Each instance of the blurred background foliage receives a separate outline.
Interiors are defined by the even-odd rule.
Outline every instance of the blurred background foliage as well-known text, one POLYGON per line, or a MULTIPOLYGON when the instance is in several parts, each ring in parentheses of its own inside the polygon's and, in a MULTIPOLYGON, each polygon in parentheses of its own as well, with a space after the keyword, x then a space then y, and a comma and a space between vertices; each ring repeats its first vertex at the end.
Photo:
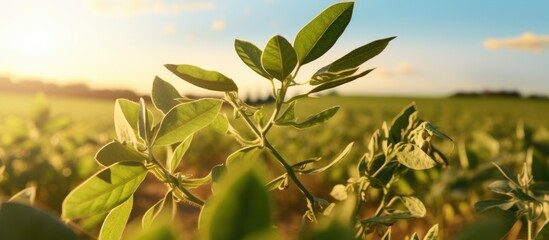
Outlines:
MULTIPOLYGON (((497 197, 486 188, 492 180, 503 178, 490 162, 496 162, 509 168, 517 174, 522 167, 528 149, 533 149, 533 162, 532 173, 535 180, 549 182, 549 110, 549 101, 519 99, 462 97, 458 98, 350 97, 331 95, 316 99, 309 99, 297 102, 298 119, 336 104, 342 106, 335 117, 322 126, 299 131, 291 127, 273 129, 269 139, 291 163, 321 156, 321 166, 336 156, 341 148, 354 141, 356 146, 346 159, 326 174, 302 177, 305 183, 317 196, 331 200, 329 193, 335 184, 342 183, 354 173, 357 162, 367 150, 367 145, 373 131, 385 121, 389 121, 405 106, 415 100, 422 119, 427 119, 454 139, 454 143, 442 141, 436 143, 449 158, 449 166, 422 171, 409 171, 397 186, 397 194, 414 194, 424 202, 428 210, 427 218, 399 223, 392 229, 395 237, 414 231, 426 232, 429 227, 437 223, 442 236, 450 236, 477 218, 473 205, 478 200, 497 197)), ((6 168, 0 176, 0 194, 4 199, 29 186, 37 186, 36 205, 58 215, 61 203, 69 191, 100 168, 93 158, 98 149, 115 136, 112 117, 114 101, 71 98, 2 94, 0 98, 0 156, 6 168)), ((181 166, 186 174, 196 176, 205 176, 214 165, 224 162, 227 156, 240 146, 229 137, 220 135, 212 129, 207 128, 195 135, 190 148, 184 158, 181 166)), ((271 194, 276 201, 276 218, 285 237, 296 231, 304 207, 296 187, 290 187, 288 194, 271 194)), ((132 216, 137 216, 153 204, 163 191, 154 190, 158 183, 151 182, 138 193, 135 210, 132 216)), ((265 161, 273 176, 283 171, 280 167, 265 161)), ((188 229, 196 228, 196 219, 181 222, 188 229)), ((192 210, 192 206, 179 208, 189 214, 198 214, 198 210, 192 210)), ((513 228, 512 236, 523 236, 520 226, 513 228)), ((209 190, 198 188, 196 194, 207 197, 209 190)), ((95 227, 100 220, 90 223, 90 230, 95 227)), ((377 201, 375 191, 368 199, 377 201)), ((231 121, 238 129, 240 121, 231 121)), ((271 108, 268 103, 263 108, 271 108)))

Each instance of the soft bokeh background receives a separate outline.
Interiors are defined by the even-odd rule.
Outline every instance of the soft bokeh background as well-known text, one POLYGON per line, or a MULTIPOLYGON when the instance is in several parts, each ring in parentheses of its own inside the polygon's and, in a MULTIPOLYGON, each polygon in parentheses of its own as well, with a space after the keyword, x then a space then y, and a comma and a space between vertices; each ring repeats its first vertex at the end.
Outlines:
MULTIPOLYGON (((187 93, 202 93, 197 88, 184 84, 162 67, 167 63, 186 63, 221 72, 234 79, 241 85, 242 93, 254 96, 263 96, 269 93, 267 83, 247 68, 234 53, 233 42, 235 38, 252 41, 262 49, 272 35, 281 34, 292 42, 298 30, 323 9, 338 1, 333 0, 309 1, 271 0, 250 1, 238 0, 117 0, 113 1, 105 0, 28 0, 12 1, 2 0, 0 7, 0 74, 14 80, 35 79, 64 84, 73 83, 86 83, 95 88, 125 88, 142 93, 148 93, 155 74, 172 81, 187 93)), ((365 67, 377 67, 375 74, 342 88, 341 92, 357 94, 394 95, 423 95, 444 96, 458 91, 507 90, 518 90, 525 94, 549 94, 548 67, 549 23, 549 3, 543 0, 519 1, 476 1, 472 0, 454 1, 358 0, 355 4, 353 19, 336 46, 318 61, 303 68, 300 76, 303 81, 318 68, 367 42, 390 36, 398 36, 383 54, 365 67)))

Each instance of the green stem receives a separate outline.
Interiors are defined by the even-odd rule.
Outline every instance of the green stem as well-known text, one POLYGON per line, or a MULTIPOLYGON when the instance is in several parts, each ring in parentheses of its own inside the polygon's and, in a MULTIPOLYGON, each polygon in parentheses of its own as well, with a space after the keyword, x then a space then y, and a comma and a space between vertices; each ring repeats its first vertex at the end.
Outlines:
POLYGON ((150 150, 152 149, 152 146, 149 146, 149 152, 148 157, 149 155, 149 159, 155 166, 157 171, 162 174, 164 179, 160 179, 161 181, 165 180, 171 188, 175 187, 185 194, 188 200, 200 206, 204 205, 204 201, 194 195, 185 188, 180 182, 177 177, 176 177, 169 172, 163 165, 158 162, 150 150))
POLYGON ((292 168, 278 152, 270 143, 267 139, 264 139, 265 147, 269 149, 280 163, 282 164, 288 174, 288 175, 297 186, 300 190, 305 196, 309 202, 310 204, 310 209, 314 214, 316 217, 316 211, 314 207, 315 200, 314 197, 308 190, 301 182, 297 176, 292 168))

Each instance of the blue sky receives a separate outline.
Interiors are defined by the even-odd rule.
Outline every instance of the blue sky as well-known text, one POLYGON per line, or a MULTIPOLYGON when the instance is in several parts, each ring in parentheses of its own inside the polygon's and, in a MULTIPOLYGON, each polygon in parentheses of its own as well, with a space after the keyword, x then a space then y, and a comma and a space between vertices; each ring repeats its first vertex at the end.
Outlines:
MULTIPOLYGON (((25 0, 13 1, 1 0, 0 8, 0 75, 18 79, 37 78, 56 83, 86 83, 96 88, 126 88, 145 93, 150 90, 155 74, 171 82, 183 93, 202 93, 199 89, 176 78, 162 67, 167 63, 196 65, 206 69, 219 71, 235 80, 244 94, 265 95, 270 91, 267 82, 247 68, 234 53, 233 42, 235 38, 252 41, 262 49, 272 35, 280 34, 292 42, 299 29, 324 9, 337 1, 322 0, 310 1, 268 0, 251 1, 237 0, 208 0, 204 1, 184 0, 25 0)), ((541 0, 520 1, 500 0, 473 1, 465 0, 456 1, 360 0, 355 2, 353 17, 346 31, 331 50, 316 62, 305 66, 298 77, 303 81, 316 70, 353 49, 374 40, 391 36, 398 36, 380 56, 365 64, 364 68, 378 67, 373 73, 340 89, 342 93, 380 95, 421 95, 444 96, 459 90, 518 90, 527 94, 549 94, 549 2, 541 0)))

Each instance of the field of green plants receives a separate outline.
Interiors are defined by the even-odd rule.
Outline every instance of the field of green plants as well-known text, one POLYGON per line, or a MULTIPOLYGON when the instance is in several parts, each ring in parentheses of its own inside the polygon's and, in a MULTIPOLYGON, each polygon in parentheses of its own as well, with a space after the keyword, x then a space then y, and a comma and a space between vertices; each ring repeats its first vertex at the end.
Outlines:
MULTIPOLYGON (((389 121, 406 105, 415 102, 422 118, 429 119, 453 139, 454 143, 443 143, 442 150, 449 157, 449 166, 405 175, 407 181, 398 186, 398 194, 414 193, 426 203, 427 218, 408 223, 395 225, 393 232, 402 236, 412 231, 425 232, 427 227, 438 223, 444 240, 460 232, 462 228, 478 219, 479 214, 475 213, 474 205, 478 200, 498 197, 487 189, 491 181, 505 179, 490 162, 500 163, 518 173, 526 159, 529 148, 533 150, 536 167, 533 172, 536 181, 549 181, 549 112, 539 109, 549 109, 549 102, 532 100, 480 98, 432 98, 327 96, 300 102, 301 113, 305 116, 325 108, 335 101, 341 106, 340 112, 324 125, 304 130, 288 128, 275 132, 275 143, 287 156, 296 156, 289 161, 316 156, 334 156, 338 149, 350 142, 355 142, 355 148, 344 161, 333 168, 324 176, 304 177, 304 182, 318 195, 329 199, 332 186, 344 182, 353 169, 356 162, 367 149, 368 140, 378 125, 384 121, 389 121)), ((1 135, 0 156, 6 168, 0 179, 1 196, 5 200, 21 190, 31 186, 37 187, 35 205, 58 217, 61 213, 61 204, 69 191, 101 167, 94 160, 95 153, 115 135, 112 114, 115 104, 110 101, 22 95, 2 94, 0 98, 1 102, 14 104, 2 104, 0 108, 0 131, 1 135), (39 121, 48 126, 37 126, 39 121)), ((227 137, 207 128, 203 133, 197 134, 182 163, 188 175, 205 176, 211 167, 224 162, 228 155, 239 147, 227 137)), ((301 220, 300 210, 306 208, 299 198, 299 192, 292 186, 284 196, 275 196, 278 203, 276 217, 281 224, 281 230, 288 236, 294 235, 301 220)), ((129 221, 139 221, 142 214, 162 196, 155 188, 163 186, 151 180, 149 186, 138 191, 140 198, 129 221)), ((179 226, 189 230, 182 236, 193 236, 199 212, 196 206, 187 206, 183 202, 180 207, 179 226)), ((97 234, 102 219, 93 219, 82 225, 91 235, 97 234)), ((522 222, 517 221, 508 239, 525 236, 527 230, 522 222)), ((209 193, 203 189, 197 189, 196 193, 204 197, 209 193)))
POLYGON ((186 82, 206 90, 224 93, 222 98, 189 99, 170 83, 156 76, 151 89, 151 102, 118 99, 113 102, 57 98, 38 95, 34 98, 7 94, 0 95, 0 239, 327 239, 528 239, 549 240, 549 111, 549 101, 487 98, 402 98, 318 96, 341 85, 363 78, 375 69, 361 70, 362 65, 382 52, 395 37, 376 40, 359 47, 301 80, 299 71, 302 66, 316 60, 332 47, 351 19, 354 2, 341 2, 329 7, 308 23, 298 32, 293 43, 279 35, 273 35, 262 50, 251 42, 235 39, 235 52, 247 66, 271 85, 274 102, 263 106, 250 105, 242 100, 237 83, 221 73, 187 64, 165 64, 167 69, 186 82), (308 84, 310 91, 294 96, 288 96, 289 89, 308 84))

